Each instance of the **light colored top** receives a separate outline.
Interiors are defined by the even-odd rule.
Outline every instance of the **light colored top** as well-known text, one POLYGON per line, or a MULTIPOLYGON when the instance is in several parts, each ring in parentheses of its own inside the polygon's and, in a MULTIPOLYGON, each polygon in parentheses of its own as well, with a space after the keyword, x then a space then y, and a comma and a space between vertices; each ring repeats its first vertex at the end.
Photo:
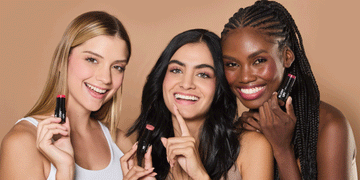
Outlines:
MULTIPOLYGON (((75 179, 78 180, 86 179, 97 180, 97 179, 102 180, 106 179, 107 180, 119 180, 123 179, 123 176, 120 163, 120 159, 124 154, 112 140, 110 133, 107 127, 99 121, 98 121, 107 140, 110 150, 111 155, 111 159, 109 165, 105 168, 101 170, 91 170, 85 169, 81 167, 75 163, 75 179)), ((56 170, 55 166, 51 163, 51 169, 48 177, 47 180, 55 180, 56 174, 56 170)), ((25 120, 31 123, 35 126, 37 127, 38 123, 38 121, 31 117, 27 117, 19 120, 15 123, 25 120)))
MULTIPOLYGON (((241 180, 242 178, 241 179, 241 174, 239 170, 236 165, 233 165, 230 169, 227 174, 227 179, 230 180, 241 180)), ((224 180, 224 176, 223 178, 222 176, 220 180, 224 180)))
POLYGON ((350 180, 358 180, 357 172, 356 157, 354 157, 352 163, 351 167, 351 171, 352 173, 350 175, 350 180))

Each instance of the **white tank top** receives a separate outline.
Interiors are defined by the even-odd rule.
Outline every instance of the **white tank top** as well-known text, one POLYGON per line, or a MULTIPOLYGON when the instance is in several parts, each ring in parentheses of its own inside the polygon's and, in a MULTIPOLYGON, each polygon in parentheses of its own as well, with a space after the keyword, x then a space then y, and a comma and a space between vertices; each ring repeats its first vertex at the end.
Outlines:
MULTIPOLYGON (((120 163, 120 159, 124 154, 112 140, 110 133, 107 127, 99 121, 98 121, 107 140, 110 150, 111 155, 111 159, 109 165, 105 168, 101 170, 88 170, 81 167, 75 163, 75 179, 78 180, 89 180, 87 179, 96 180, 116 180, 114 179, 119 180, 123 179, 123 176, 121 167, 120 163)), ((56 170, 55 166, 51 163, 51 169, 48 177, 47 180, 55 180, 56 174, 56 170)), ((35 126, 37 127, 38 123, 38 121, 31 117, 27 117, 19 120, 15 123, 25 120, 31 123, 35 126)))

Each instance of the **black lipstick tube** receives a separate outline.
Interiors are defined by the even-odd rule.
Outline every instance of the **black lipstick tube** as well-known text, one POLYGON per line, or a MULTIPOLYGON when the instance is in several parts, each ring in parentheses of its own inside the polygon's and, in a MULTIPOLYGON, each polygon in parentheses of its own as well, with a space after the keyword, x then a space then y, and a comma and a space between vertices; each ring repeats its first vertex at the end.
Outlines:
POLYGON ((286 102, 286 101, 289 96, 296 79, 296 76, 292 75, 293 74, 288 74, 288 76, 286 78, 278 91, 278 99, 284 102, 286 102))
POLYGON ((138 142, 137 155, 137 161, 139 166, 144 167, 144 162, 143 160, 146 152, 151 143, 150 140, 152 133, 155 127, 147 123, 146 128, 140 137, 138 142))
POLYGON ((66 117, 65 100, 65 95, 58 95, 56 101, 56 106, 54 116, 57 117, 61 118, 61 120, 60 124, 66 123, 65 122, 66 117))

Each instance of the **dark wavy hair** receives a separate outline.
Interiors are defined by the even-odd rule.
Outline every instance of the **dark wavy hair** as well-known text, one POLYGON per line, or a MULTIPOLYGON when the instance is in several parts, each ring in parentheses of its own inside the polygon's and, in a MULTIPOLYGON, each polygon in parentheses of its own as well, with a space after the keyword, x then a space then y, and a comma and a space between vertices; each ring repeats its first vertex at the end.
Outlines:
POLYGON ((169 173, 170 167, 166 159, 166 150, 162 144, 160 138, 163 137, 173 137, 174 135, 171 113, 166 106, 163 97, 162 86, 168 65, 170 59, 179 48, 190 43, 205 43, 208 47, 212 55, 215 69, 216 83, 215 95, 200 134, 199 153, 204 166, 211 179, 220 179, 222 176, 227 177, 227 171, 234 165, 240 150, 239 137, 239 132, 235 131, 233 122, 237 113, 236 97, 231 91, 228 85, 224 72, 221 48, 220 39, 216 34, 204 29, 192 29, 179 34, 172 39, 163 52, 148 76, 143 91, 142 98, 141 113, 127 134, 129 135, 136 132, 141 135, 145 128, 146 124, 152 124, 155 128, 152 135, 152 142, 153 148, 152 155, 153 165, 157 174, 156 179, 165 179, 169 173))
MULTIPOLYGON (((293 141, 295 152, 295 156, 300 159, 301 169, 301 173, 304 179, 317 179, 317 164, 316 159, 319 117, 319 112, 320 96, 317 83, 313 74, 308 60, 306 56, 301 35, 296 25, 294 20, 288 11, 279 3, 272 1, 261 0, 263 1, 256 1, 254 5, 239 9, 229 20, 221 34, 222 39, 226 39, 227 33, 232 30, 249 26, 257 29, 262 33, 268 36, 283 38, 278 42, 280 51, 283 47, 287 46, 295 53, 295 60, 289 69, 288 67, 284 73, 290 73, 296 76, 297 79, 293 90, 290 95, 292 96, 294 109, 297 120, 295 128, 295 133, 293 141)), ((279 179, 278 170, 276 169, 275 173, 276 179, 279 179)))

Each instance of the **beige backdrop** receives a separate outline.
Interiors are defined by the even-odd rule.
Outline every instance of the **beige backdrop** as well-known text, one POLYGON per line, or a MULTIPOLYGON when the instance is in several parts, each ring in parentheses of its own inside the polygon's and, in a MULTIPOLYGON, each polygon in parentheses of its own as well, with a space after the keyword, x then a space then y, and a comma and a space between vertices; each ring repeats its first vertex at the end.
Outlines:
MULTIPOLYGON (((160 0, 144 1, 134 0, 123 2, 118 0, 84 1, 45 1, 17 0, 13 2, 9 0, 1 0, 0 5, 0 114, 1 119, 0 132, 0 141, 16 121, 23 116, 33 105, 39 96, 45 83, 52 54, 64 31, 69 22, 81 13, 92 10, 104 10, 116 16, 122 21, 129 33, 133 49, 133 54, 128 65, 123 86, 124 97, 121 128, 125 130, 138 115, 142 88, 147 75, 162 51, 173 36, 183 31, 193 28, 205 28, 213 31, 219 35, 228 19, 241 7, 252 4, 254 0, 184 0, 178 1, 160 0)), ((321 92, 321 99, 339 108, 349 120, 354 132, 357 143, 357 149, 360 149, 360 90, 356 73, 360 71, 359 66, 359 48, 360 38, 358 26, 360 15, 357 0, 329 0, 312 0, 292 1, 280 0, 283 5, 289 10, 296 22, 303 36, 305 48, 321 92)), ((360 164, 360 155, 356 161, 360 164)))

